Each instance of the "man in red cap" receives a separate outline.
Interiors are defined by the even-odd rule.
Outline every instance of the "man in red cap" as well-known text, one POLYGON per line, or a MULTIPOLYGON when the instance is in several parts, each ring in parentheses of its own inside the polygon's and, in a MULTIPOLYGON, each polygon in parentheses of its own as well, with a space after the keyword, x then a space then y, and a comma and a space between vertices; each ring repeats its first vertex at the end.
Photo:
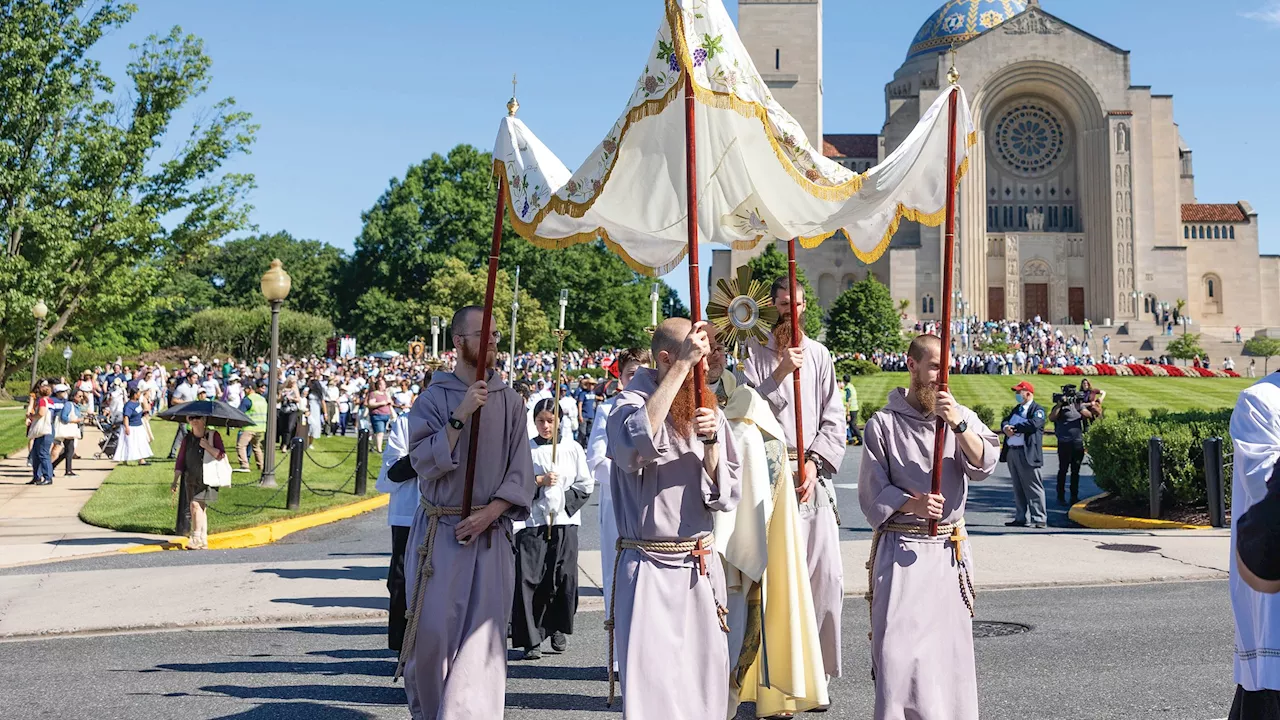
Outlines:
POLYGON ((1013 480, 1015 503, 1015 517, 1006 526, 1023 527, 1032 524, 1037 528, 1045 528, 1047 524, 1046 500, 1040 469, 1043 465, 1042 441, 1046 417, 1045 409, 1034 401, 1034 387, 1030 382, 1022 381, 1013 387, 1016 404, 1012 412, 1001 422, 1001 432, 1004 436, 1000 460, 1008 463, 1013 480))

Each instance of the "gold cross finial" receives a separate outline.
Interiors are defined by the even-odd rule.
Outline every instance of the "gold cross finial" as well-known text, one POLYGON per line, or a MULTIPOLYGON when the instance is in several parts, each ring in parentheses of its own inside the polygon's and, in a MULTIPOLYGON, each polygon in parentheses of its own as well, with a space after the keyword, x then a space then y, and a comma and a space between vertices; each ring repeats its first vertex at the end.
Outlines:
POLYGON ((516 98, 517 82, 517 75, 513 73, 512 84, 513 89, 511 98, 507 104, 508 114, 511 118, 515 116, 520 106, 516 98))
POLYGON ((954 42, 950 48, 949 53, 950 67, 947 74, 947 79, 950 85, 957 85, 961 76, 955 65, 955 51, 956 45, 954 42))

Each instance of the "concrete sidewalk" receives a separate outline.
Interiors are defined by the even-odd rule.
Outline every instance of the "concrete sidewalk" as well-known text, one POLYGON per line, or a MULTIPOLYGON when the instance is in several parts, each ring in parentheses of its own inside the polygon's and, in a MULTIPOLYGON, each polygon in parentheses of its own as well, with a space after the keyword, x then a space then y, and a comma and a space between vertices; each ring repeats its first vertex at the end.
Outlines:
MULTIPOLYGON (((0 638, 191 627, 341 621, 384 616, 387 604, 385 559, 347 557, 271 563, 229 563, 65 572, 49 571, 0 577, 0 638)), ((973 538, 978 590, 1009 588, 1220 579, 1227 577, 1229 538, 1227 532, 1115 532, 1065 531, 1031 535, 980 535, 973 538)), ((848 612, 864 611, 861 598, 866 589, 869 539, 842 542, 848 612)), ((603 609, 599 551, 584 551, 580 558, 580 610, 603 609)))
POLYGON ((8 459, 0 460, 0 568, 114 552, 124 548, 167 541, 163 536, 122 533, 86 524, 77 517, 80 510, 106 478, 114 464, 110 459, 93 460, 102 436, 95 428, 85 426, 83 439, 77 443, 77 452, 83 459, 73 461, 74 478, 64 478, 62 466, 55 468, 54 485, 37 487, 25 484, 33 477, 23 450, 8 459))

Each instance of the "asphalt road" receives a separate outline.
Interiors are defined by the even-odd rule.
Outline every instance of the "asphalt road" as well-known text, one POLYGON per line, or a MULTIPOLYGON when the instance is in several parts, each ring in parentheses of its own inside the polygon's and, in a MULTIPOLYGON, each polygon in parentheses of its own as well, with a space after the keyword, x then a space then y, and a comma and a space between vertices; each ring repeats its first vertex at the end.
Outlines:
MULTIPOLYGON (((119 554, 33 566, 0 569, 0 576, 38 572, 53 572, 249 562, 286 562, 346 556, 354 559, 389 557, 390 535, 386 525, 386 510, 381 510, 342 523, 316 528, 291 535, 272 545, 237 551, 171 552, 130 555, 119 554)), ((966 513, 970 534, 1043 532, 1025 528, 1006 528, 1003 523, 1012 517, 1013 499, 1012 482, 1006 465, 1000 464, 991 480, 971 485, 966 513)), ((858 469, 861 459, 861 448, 849 447, 840 473, 834 480, 842 523, 842 539, 865 538, 871 529, 860 511, 857 494, 858 469)), ((1057 452, 1047 451, 1042 474, 1047 485, 1049 524, 1053 527, 1074 527, 1067 517, 1068 507, 1056 503, 1054 498, 1057 467, 1057 452)), ((581 550, 599 550, 599 499, 593 497, 584 509, 579 539, 581 550)), ((1083 467, 1081 481, 1081 497, 1099 493, 1089 468, 1083 467)))
MULTIPOLYGON (((158 633, 0 643, 0 665, 6 669, 0 688, 0 713, 6 720, 191 718, 302 720, 407 717, 402 687, 390 683, 395 658, 384 647, 383 626, 366 624, 158 633)), ((1231 678, 1232 629, 1226 582, 991 592, 979 596, 979 621, 1027 625, 1026 633, 975 640, 982 717, 989 720, 1057 719, 1202 720, 1226 717, 1233 689, 1231 678)), ((565 655, 547 654, 541 662, 510 661, 506 717, 515 720, 542 718, 586 719, 620 716, 605 709, 604 635, 599 612, 580 614, 578 628, 565 655)), ((867 615, 861 600, 848 599, 844 615, 846 677, 832 683, 834 707, 828 718, 867 718, 872 714, 873 692, 868 672, 867 615)), ((157 598, 157 602, 183 602, 182 598, 157 598)), ((748 705, 738 717, 753 717, 748 705)))

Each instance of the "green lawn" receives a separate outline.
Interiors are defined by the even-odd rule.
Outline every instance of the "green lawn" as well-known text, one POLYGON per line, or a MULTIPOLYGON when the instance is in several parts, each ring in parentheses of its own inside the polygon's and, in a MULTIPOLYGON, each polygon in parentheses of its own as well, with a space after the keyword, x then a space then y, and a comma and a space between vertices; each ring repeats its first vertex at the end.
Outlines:
MULTIPOLYGON (((287 453, 277 453, 279 491, 257 488, 258 472, 233 474, 233 487, 220 489, 218 500, 209 510, 209 532, 214 533, 254 526, 290 517, 307 514, 365 499, 354 494, 355 453, 350 453, 356 446, 354 435, 343 438, 324 437, 316 441, 309 454, 316 462, 304 457, 302 478, 304 482, 299 510, 286 510, 289 462, 287 453), (333 469, 321 468, 316 463, 338 466, 333 469), (322 493, 310 491, 308 486, 322 493)), ((157 460, 148 466, 117 466, 81 511, 80 518, 87 523, 120 531, 171 534, 174 528, 177 504, 176 496, 170 492, 174 468, 172 461, 157 460)), ((177 427, 169 423, 158 421, 152 425, 157 437, 151 446, 159 457, 166 455, 177 427)), ((373 485, 382 457, 371 449, 369 458, 368 497, 374 496, 373 485)), ((221 429, 234 468, 238 464, 234 456, 234 432, 221 429)))
POLYGON ((26 433, 25 416, 20 406, 16 409, 7 409, 16 405, 11 403, 1 407, 0 412, 0 458, 6 457, 14 451, 24 448, 26 444, 26 433))
MULTIPOLYGON (((1126 408, 1135 408, 1145 416, 1150 408, 1166 408, 1172 411, 1227 408, 1234 406, 1239 393, 1257 381, 1248 379, 1195 378, 1099 377, 1089 378, 1096 388, 1106 391, 1105 407, 1110 414, 1126 408)), ((1029 376, 953 375, 949 379, 952 392, 961 403, 967 406, 986 405, 1000 413, 1014 403, 1011 388, 1023 379, 1036 387, 1036 401, 1047 407, 1052 406, 1052 394, 1060 391, 1061 386, 1070 383, 1078 385, 1080 377, 1038 375, 1029 376)), ((882 405, 893 388, 906 386, 909 381, 906 373, 880 373, 875 375, 854 377, 853 381, 863 405, 882 405)))

